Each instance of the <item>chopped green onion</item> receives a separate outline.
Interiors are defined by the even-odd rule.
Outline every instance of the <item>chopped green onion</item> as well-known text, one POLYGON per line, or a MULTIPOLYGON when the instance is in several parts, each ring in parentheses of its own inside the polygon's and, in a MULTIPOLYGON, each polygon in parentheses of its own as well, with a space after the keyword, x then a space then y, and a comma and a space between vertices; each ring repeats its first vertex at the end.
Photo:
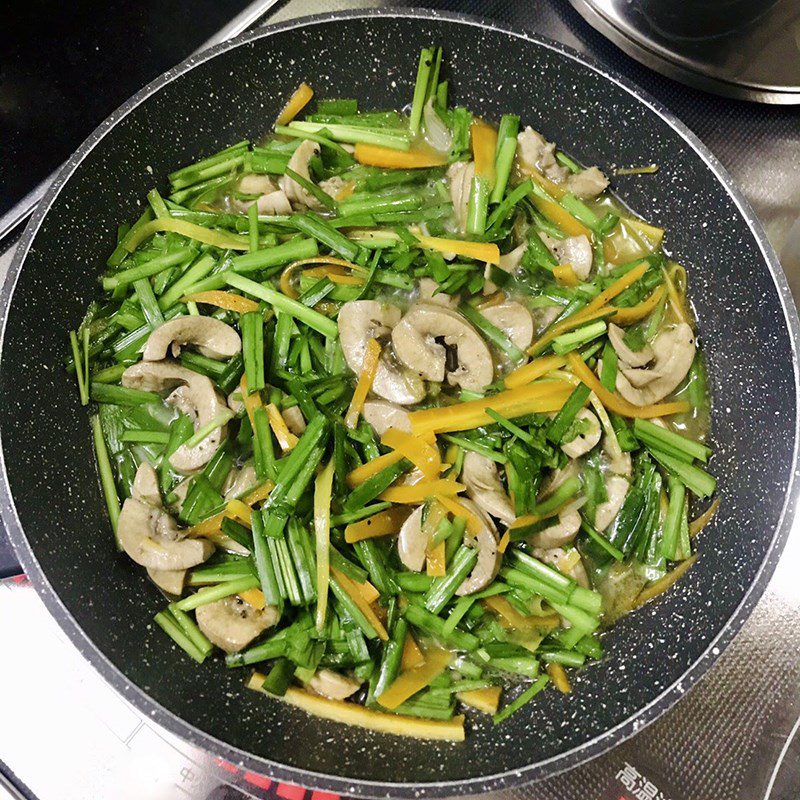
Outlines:
POLYGON ((310 327, 329 338, 335 338, 339 335, 336 323, 318 312, 264 284, 260 284, 234 273, 230 273, 226 275, 227 283, 241 291, 263 300, 279 310, 303 322, 310 327))

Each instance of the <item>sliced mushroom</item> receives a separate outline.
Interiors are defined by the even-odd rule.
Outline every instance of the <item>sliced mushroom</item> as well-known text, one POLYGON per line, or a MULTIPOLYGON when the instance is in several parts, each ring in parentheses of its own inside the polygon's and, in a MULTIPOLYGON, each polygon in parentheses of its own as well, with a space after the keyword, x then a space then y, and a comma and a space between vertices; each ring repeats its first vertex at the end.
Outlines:
POLYGON ((577 510, 565 510, 559 515, 556 523, 531 535, 528 540, 533 546, 547 550, 561 547, 572 542, 576 537, 581 525, 581 516, 577 510))
POLYGON ((562 239, 557 239, 545 234, 541 234, 541 238, 560 264, 571 266, 574 273, 581 280, 588 279, 593 263, 593 250, 589 239, 583 234, 562 239))
POLYGON ((191 478, 186 478, 177 484, 170 494, 175 498, 168 504, 169 509, 174 513, 179 514, 182 509, 183 504, 186 498, 191 482, 191 478))
POLYGON ((481 508, 490 515, 498 519, 506 525, 510 525, 516 518, 513 505, 502 485, 495 462, 489 458, 473 451, 466 451, 464 458, 461 477, 466 487, 467 495, 481 508))
POLYGON ((277 190, 260 196, 256 201, 259 214, 266 216, 284 216, 292 214, 292 206, 286 194, 281 188, 277 190))
POLYGON ((354 184, 347 182, 341 175, 335 175, 322 181, 318 184, 319 188, 336 200, 342 199, 340 195, 348 186, 352 187, 354 184))
POLYGON ((517 158, 524 170, 524 166, 532 167, 554 182, 559 183, 563 181, 569 173, 568 169, 560 165, 555 157, 556 147, 554 143, 549 142, 540 134, 529 126, 517 135, 517 158))
POLYGON ((455 217, 459 229, 462 233, 466 231, 468 200, 470 196, 472 180, 475 173, 475 162, 455 162, 448 168, 447 175, 449 182, 449 189, 455 217))
MULTIPOLYGON (((284 175, 279 179, 280 187, 285 193, 292 206, 314 209, 321 209, 322 207, 319 201, 289 176, 284 175)), ((320 148, 319 144, 310 140, 303 140, 289 159, 288 167, 303 178, 310 181, 309 164, 313 156, 319 152, 320 148)))
POLYGON ((595 414, 587 409, 581 409, 576 416, 576 420, 580 425, 584 429, 568 442, 562 444, 561 448, 564 453, 572 459, 578 458, 584 455, 594 448, 600 440, 602 431, 600 424, 595 414))
POLYGON ((529 311, 520 303, 511 300, 482 309, 480 313, 494 325, 506 334, 509 339, 519 348, 523 350, 530 346, 534 336, 533 320, 529 311))
POLYGON ((618 452, 612 452, 611 448, 604 444, 604 450, 608 459, 607 464, 608 470, 613 474, 630 478, 632 471, 632 462, 630 453, 619 450, 618 452))
POLYGON ((566 551, 561 547, 549 548, 551 549, 538 548, 534 549, 533 554, 538 559, 563 572, 576 581, 585 588, 590 588, 590 583, 585 568, 581 559, 580 559, 573 564, 565 571, 564 565, 569 557, 566 551))
POLYGON ((401 407, 387 401, 379 400, 369 400, 364 403, 362 412, 363 418, 371 425, 378 436, 382 436, 389 428, 394 428, 411 434, 411 423, 408 413, 401 407))
POLYGON ((183 569, 179 570, 157 570, 148 567, 146 571, 153 582, 161 589, 168 594, 173 595, 179 595, 183 592, 187 570, 183 569))
POLYGON ((199 606, 195 611, 196 621, 201 630, 212 643, 218 646, 228 653, 234 653, 245 647, 265 630, 277 624, 280 618, 280 612, 276 607, 268 605, 262 610, 255 608, 238 596, 229 596, 217 601, 199 606))
POLYGON ((657 403, 675 390, 688 373, 696 352, 694 333, 691 327, 685 322, 659 332, 652 345, 653 357, 651 366, 647 369, 637 369, 620 366, 617 376, 616 388, 624 398, 635 405, 640 406, 657 403), (641 387, 634 385, 637 378, 654 376, 654 378, 641 387))
POLYGON ((238 190, 244 194, 257 196, 255 200, 243 201, 235 200, 232 204, 237 211, 246 212, 254 202, 260 215, 286 215, 291 213, 292 209, 288 199, 283 190, 278 188, 267 175, 251 174, 243 177, 239 182, 238 190))
POLYGON ((608 324, 608 338, 620 359, 629 367, 642 367, 648 364, 652 360, 654 355, 651 347, 647 345, 639 351, 635 351, 628 347, 624 340, 625 331, 613 323, 608 324))
POLYGON ((418 284, 418 296, 420 300, 448 307, 453 308, 459 303, 457 297, 450 295, 445 292, 439 291, 439 284, 430 278, 421 278, 418 284))
POLYGON ((583 199, 594 198, 603 192, 608 185, 609 181, 598 167, 592 166, 574 174, 565 167, 561 166, 556 158, 556 146, 530 127, 526 127, 518 136, 517 155, 523 169, 526 165, 535 168, 552 181, 565 184, 567 191, 583 199))
POLYGON ((236 415, 238 415, 246 409, 242 397, 242 393, 239 387, 238 387, 228 394, 226 401, 228 408, 236 415))
MULTIPOLYGON (((158 392, 174 390, 166 399, 167 403, 175 406, 191 419, 196 430, 212 421, 226 409, 226 405, 209 378, 166 359, 162 361, 142 361, 127 368, 122 376, 122 385, 129 388, 158 392)), ((212 432, 193 448, 181 445, 169 459, 171 466, 182 473, 191 473, 203 467, 213 456, 227 434, 227 426, 223 425, 212 432)))
POLYGON ((470 595, 483 589, 493 581, 499 570, 503 555, 497 550, 498 538, 497 530, 489 516, 471 500, 460 498, 459 503, 466 508, 480 520, 481 524, 479 531, 473 534, 468 528, 464 538, 464 544, 478 550, 478 559, 472 571, 457 589, 456 594, 460 596, 470 595))
POLYGON ((156 507, 162 507, 162 501, 157 473, 153 467, 147 462, 142 462, 138 468, 132 486, 132 496, 137 499, 156 507))
POLYGON ((561 305, 548 305, 542 307, 536 308, 533 313, 535 326, 538 335, 544 331, 560 316, 564 309, 561 305))
POLYGON ((592 166, 574 174, 570 174, 566 180, 566 185, 569 192, 582 199, 591 199, 596 197, 602 193, 609 185, 608 179, 602 171, 596 166, 592 166))
POLYGON ((434 304, 420 302, 413 305, 392 331, 392 342, 396 355, 403 364, 428 380, 442 382, 446 376, 450 384, 459 385, 465 389, 480 391, 492 381, 494 371, 491 354, 482 338, 462 316, 456 312, 434 304), (456 358, 456 364, 450 368, 447 347, 456 358))
POLYGON ((207 540, 196 538, 185 538, 172 517, 162 509, 131 497, 126 499, 118 520, 118 537, 125 552, 137 563, 143 566, 158 570, 181 570, 190 568, 205 561, 214 550, 213 544, 207 540))
MULTIPOLYGON (((395 306, 371 300, 346 302, 339 311, 338 320, 339 337, 345 359, 350 369, 358 375, 361 369, 369 340, 373 338, 380 340, 388 337, 393 327, 400 321, 401 311, 395 306)), ((426 395, 425 385, 418 375, 394 364, 391 360, 388 348, 384 348, 372 385, 372 392, 385 399, 400 405, 409 405, 420 402, 426 395)))
POLYGON ((630 486, 629 481, 623 476, 611 474, 605 481, 605 488, 608 499, 597 506, 594 521, 595 528, 599 531, 604 531, 613 522, 623 505, 630 486))
POLYGON ((352 695, 360 689, 361 683, 334 670, 324 668, 318 670, 306 684, 306 687, 316 694, 335 700, 344 700, 352 695))
POLYGON ((237 187, 239 192, 249 195, 259 195, 268 194, 277 190, 277 188, 269 176, 262 174, 248 174, 241 178, 237 187))
POLYGON ((291 406, 282 410, 281 414, 290 432, 300 437, 306 430, 306 422, 302 412, 298 406, 291 406))
POLYGON ((427 537, 422 530, 422 523, 424 508, 422 504, 408 517, 401 527, 397 540, 398 554, 401 562, 406 568, 415 572, 420 572, 425 564, 426 552, 428 542, 427 537))
POLYGON ((235 468, 231 469, 223 485, 222 490, 223 496, 225 500, 237 498, 250 489, 254 487, 259 483, 253 462, 248 460, 239 468, 235 468))
MULTIPOLYGON (((144 462, 139 465, 132 486, 132 497, 155 508, 162 508, 162 500, 157 473, 148 462, 144 462)), ((159 570, 148 567, 147 572, 149 576, 158 587, 169 594, 178 595, 182 593, 187 570, 183 569, 169 570, 159 570)))
POLYGON ((143 351, 143 359, 147 361, 158 361, 164 359, 169 349, 174 357, 179 356, 182 345, 193 345, 203 355, 214 360, 225 360, 231 358, 241 352, 241 338, 234 328, 213 317, 197 315, 188 315, 175 318, 160 325, 149 335, 143 351))

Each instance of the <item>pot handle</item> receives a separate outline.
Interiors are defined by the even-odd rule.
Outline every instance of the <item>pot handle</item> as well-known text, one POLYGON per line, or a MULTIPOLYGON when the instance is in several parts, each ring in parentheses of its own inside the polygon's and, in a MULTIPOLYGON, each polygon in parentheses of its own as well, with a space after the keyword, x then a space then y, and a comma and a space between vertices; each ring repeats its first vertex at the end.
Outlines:
POLYGON ((0 579, 6 578, 23 573, 15 552, 7 536, 4 523, 0 517, 0 579))

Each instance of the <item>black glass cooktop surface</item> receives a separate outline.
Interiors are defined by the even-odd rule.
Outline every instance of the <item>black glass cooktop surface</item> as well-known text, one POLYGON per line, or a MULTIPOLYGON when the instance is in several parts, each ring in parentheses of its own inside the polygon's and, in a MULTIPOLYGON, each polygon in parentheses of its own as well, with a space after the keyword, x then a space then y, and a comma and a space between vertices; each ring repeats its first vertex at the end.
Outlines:
POLYGON ((69 0, 63 3, 52 0, 11 0, 0 4, 0 218, 58 167, 102 120, 142 86, 193 52, 247 6, 250 0, 139 0, 130 3, 123 0, 69 0))

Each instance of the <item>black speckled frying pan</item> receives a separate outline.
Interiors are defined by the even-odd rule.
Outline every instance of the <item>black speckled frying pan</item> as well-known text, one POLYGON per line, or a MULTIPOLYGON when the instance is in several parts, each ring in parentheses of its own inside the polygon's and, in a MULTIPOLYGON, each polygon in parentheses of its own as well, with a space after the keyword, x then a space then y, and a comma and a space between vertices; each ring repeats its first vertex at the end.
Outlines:
POLYGON ((797 351, 798 319, 782 273, 752 212, 719 165, 687 129, 634 87, 560 46, 469 19, 387 11, 379 14, 349 13, 263 29, 203 53, 156 80, 103 123, 65 166, 29 225, 2 291, 4 328, 0 374, 3 513, 23 565, 64 630, 109 682, 162 725, 223 757, 282 779, 357 795, 402 797, 475 793, 553 774, 608 749, 664 712, 703 674, 741 626, 771 574, 794 508, 798 404, 797 351), (444 45, 458 100, 491 119, 513 111, 584 162, 603 166, 659 163, 657 175, 617 178, 614 186, 625 202, 668 231, 667 245, 688 270, 713 389, 713 472, 720 478, 721 512, 701 536, 699 561, 675 591, 626 618, 607 638, 607 657, 579 673, 572 696, 548 691, 499 729, 475 717, 465 744, 432 744, 372 734, 319 720, 242 689, 243 672, 226 669, 219 659, 199 669, 155 630, 151 620, 164 601, 135 565, 115 551, 95 471, 87 415, 63 366, 68 334, 98 290, 96 282, 120 221, 135 218, 141 198, 171 170, 242 138, 257 138, 268 129, 283 100, 304 79, 323 96, 356 96, 364 107, 399 108, 409 101, 420 47, 435 42, 444 45))

